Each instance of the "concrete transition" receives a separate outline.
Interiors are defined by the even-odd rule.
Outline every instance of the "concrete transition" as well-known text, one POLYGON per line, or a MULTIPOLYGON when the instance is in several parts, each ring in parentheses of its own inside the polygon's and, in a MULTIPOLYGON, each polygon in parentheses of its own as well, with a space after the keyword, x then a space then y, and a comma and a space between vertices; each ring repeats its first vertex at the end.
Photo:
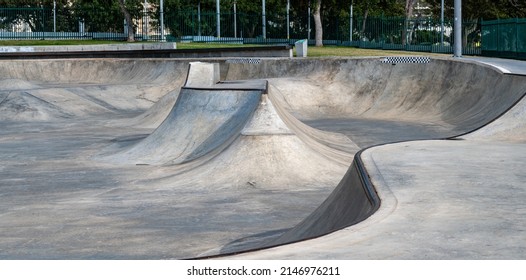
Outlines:
POLYGON ((503 67, 471 60, 397 58, 386 64, 384 58, 269 59, 227 59, 161 59, 1 60, 0 65, 0 206, 0 259, 151 259, 223 257, 249 259, 278 258, 305 259, 524 259, 526 179, 522 173, 526 140, 525 109, 526 77, 502 72, 503 67))

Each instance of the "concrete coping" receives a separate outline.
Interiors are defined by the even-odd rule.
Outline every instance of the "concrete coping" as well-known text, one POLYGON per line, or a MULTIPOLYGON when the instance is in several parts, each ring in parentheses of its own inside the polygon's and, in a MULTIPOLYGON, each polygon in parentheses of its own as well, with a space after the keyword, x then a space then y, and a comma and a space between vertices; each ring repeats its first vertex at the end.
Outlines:
POLYGON ((117 51, 140 50, 172 50, 176 49, 176 42, 160 42, 158 43, 134 43, 112 44, 77 45, 51 46, 6 46, 0 47, 0 53, 25 52, 23 53, 40 52, 67 52, 90 51, 117 51))

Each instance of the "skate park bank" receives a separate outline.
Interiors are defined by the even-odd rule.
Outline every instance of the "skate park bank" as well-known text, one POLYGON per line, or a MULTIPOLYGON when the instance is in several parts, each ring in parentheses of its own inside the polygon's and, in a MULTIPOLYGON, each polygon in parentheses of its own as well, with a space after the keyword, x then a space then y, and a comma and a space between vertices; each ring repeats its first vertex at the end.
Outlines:
POLYGON ((524 150, 525 135, 523 98, 526 91, 526 77, 479 61, 441 58, 421 59, 372 57, 311 59, 259 58, 183 59, 98 59, 0 60, 0 122, 3 128, 0 137, 0 196, 2 211, 0 249, 1 259, 176 259, 217 257, 252 259, 514 259, 524 258, 525 199, 524 150))

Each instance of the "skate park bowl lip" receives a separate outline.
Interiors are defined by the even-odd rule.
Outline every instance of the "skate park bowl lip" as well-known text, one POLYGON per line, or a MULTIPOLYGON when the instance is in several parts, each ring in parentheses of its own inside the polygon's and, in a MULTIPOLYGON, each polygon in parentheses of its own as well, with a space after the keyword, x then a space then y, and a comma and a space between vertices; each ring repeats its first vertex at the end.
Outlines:
MULTIPOLYGON (((376 145, 410 140, 450 138, 476 130, 501 116, 521 100, 526 92, 525 77, 505 75, 496 69, 473 62, 468 62, 451 59, 433 59, 428 63, 384 63, 383 58, 274 59, 266 58, 253 63, 229 63, 228 59, 203 59, 203 61, 219 63, 222 90, 228 89, 228 82, 239 80, 266 80, 268 84, 268 95, 273 96, 271 101, 282 119, 295 118, 318 127, 342 133, 355 142, 360 149, 376 145), (394 131, 379 131, 373 143, 354 135, 350 127, 327 127, 327 123, 318 121, 324 119, 348 120, 350 124, 369 125, 402 123, 412 129, 416 127, 430 128, 425 133, 402 139, 389 135, 394 131), (292 116, 287 117, 283 111, 288 111, 292 116)), ((104 60, 84 59, 79 61, 65 60, 26 60, 0 62, 0 71, 5 79, 29 81, 34 85, 19 86, 26 92, 49 99, 49 93, 38 91, 45 87, 75 88, 79 85, 102 85, 109 88, 124 83, 139 86, 154 81, 169 88, 183 87, 187 64, 196 59, 172 59, 104 60), (181 76, 175 78, 168 71, 176 71, 181 76), (52 69, 67 69, 64 74, 52 69)), ((300 219, 294 222, 297 226, 284 231, 249 250, 275 246, 312 238, 348 227, 368 217, 379 205, 358 152, 350 169, 340 174, 340 184, 333 194, 324 202, 320 201, 318 210, 313 208, 300 219), (353 182, 354 187, 362 190, 361 197, 370 201, 369 210, 354 217, 342 214, 347 210, 341 194, 349 191, 348 176, 359 182, 353 182), (344 218, 336 221, 327 218, 327 211, 333 211, 330 216, 339 216, 344 218)), ((227 244, 222 243, 201 252, 192 251, 176 258, 206 257, 238 253, 245 250, 229 251, 227 244)), ((236 237, 230 236, 222 241, 251 236, 250 232, 244 232, 236 237)), ((60 106, 60 99, 55 99, 53 105, 60 106)), ((25 96, 11 93, 10 98, 25 96)), ((200 88, 192 87, 185 95, 200 88)), ((144 106, 134 114, 144 111, 148 108, 144 106)), ((173 257, 158 254, 155 258, 173 257)), ((247 136, 244 141, 250 141, 254 136, 247 136)), ((153 255, 140 255, 151 259, 153 255)), ((96 104, 105 105, 100 99, 96 104)), ((22 178, 13 178, 12 183, 22 178)), ((104 258, 110 255, 100 254, 104 258)), ((124 254, 119 257, 130 257, 124 254)))
POLYGON ((244 58, 249 57, 290 57, 292 53, 292 48, 288 45, 279 45, 265 46, 245 47, 211 48, 197 49, 151 48, 137 49, 133 47, 126 49, 124 45, 118 50, 119 45, 115 45, 95 47, 92 50, 88 44, 82 51, 75 48, 71 48, 56 46, 49 51, 44 47, 36 47, 14 48, 15 51, 0 52, 0 60, 29 59, 66 59, 89 58, 192 58, 196 59, 203 58, 226 57, 240 57, 244 58))

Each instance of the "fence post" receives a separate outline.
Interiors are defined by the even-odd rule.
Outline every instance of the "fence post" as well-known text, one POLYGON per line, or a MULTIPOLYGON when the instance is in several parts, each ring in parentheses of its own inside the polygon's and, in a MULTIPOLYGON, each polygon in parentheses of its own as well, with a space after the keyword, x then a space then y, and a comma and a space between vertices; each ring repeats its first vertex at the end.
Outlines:
POLYGON ((56 7, 56 0, 54 0, 53 3, 53 32, 56 33, 56 10, 57 12, 56 7))
POLYGON ((235 6, 233 6, 234 12, 234 38, 237 38, 237 1, 235 0, 233 5, 235 6))
POLYGON ((163 42, 165 41, 164 28, 164 1, 162 0, 160 0, 160 16, 161 34, 161 39, 160 37, 161 42, 163 42))
POLYGON ((353 4, 351 1, 350 10, 350 30, 349 28, 350 36, 350 40, 349 40, 352 45, 353 37, 353 4))
POLYGON ((266 4, 265 0, 262 0, 262 33, 263 39, 266 39, 266 4))
POLYGON ((41 8, 42 24, 41 22, 42 34, 42 40, 45 40, 45 14, 44 7, 42 4, 41 8))
POLYGON ((220 0, 216 0, 216 34, 217 38, 219 38, 221 37, 220 22, 220 0))
POLYGON ((287 12, 287 40, 290 41, 290 0, 287 0, 287 8, 286 6, 287 12))
POLYGON ((148 41, 148 22, 149 20, 148 15, 147 4, 147 0, 144 0, 143 15, 143 41, 148 41))
POLYGON ((311 38, 311 7, 310 2, 309 0, 308 9, 308 29, 307 27, 308 33, 308 40, 312 39, 311 38))
POLYGON ((441 0, 441 20, 440 18, 441 24, 441 45, 439 46, 444 47, 444 15, 444 0, 441 0))

